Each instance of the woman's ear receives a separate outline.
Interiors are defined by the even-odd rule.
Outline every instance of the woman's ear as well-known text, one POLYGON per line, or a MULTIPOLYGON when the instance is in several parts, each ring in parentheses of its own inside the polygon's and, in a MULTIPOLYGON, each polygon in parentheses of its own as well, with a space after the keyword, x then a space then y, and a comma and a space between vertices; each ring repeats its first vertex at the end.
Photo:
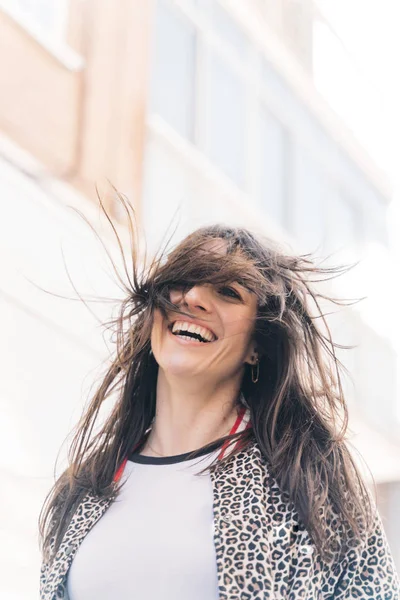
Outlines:
POLYGON ((259 358, 259 354, 256 343, 252 341, 252 343, 247 354, 245 362, 254 365, 258 362, 259 358))

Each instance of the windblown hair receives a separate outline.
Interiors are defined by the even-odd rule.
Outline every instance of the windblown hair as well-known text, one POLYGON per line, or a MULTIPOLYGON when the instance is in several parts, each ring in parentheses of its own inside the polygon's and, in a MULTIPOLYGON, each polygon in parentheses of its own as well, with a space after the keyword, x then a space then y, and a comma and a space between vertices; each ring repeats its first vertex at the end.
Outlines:
POLYGON ((69 464, 47 495, 39 518, 42 552, 47 560, 52 560, 74 512, 88 491, 103 498, 115 498, 120 488, 114 477, 121 462, 142 440, 155 415, 156 389, 158 365, 151 351, 150 339, 155 308, 165 316, 172 312, 191 316, 169 300, 170 287, 182 286, 183 293, 194 285, 208 283, 217 287, 237 281, 256 295, 258 303, 254 334, 260 358, 258 383, 252 383, 250 365, 244 372, 241 389, 251 413, 252 429, 240 434, 243 444, 256 442, 273 476, 294 506, 322 556, 330 557, 338 551, 328 537, 325 519, 328 508, 335 516, 343 541, 362 538, 371 521, 371 505, 369 493, 345 442, 348 414, 342 388, 340 370, 345 369, 336 356, 335 347, 346 348, 333 342, 321 304, 328 301, 339 305, 345 303, 316 291, 313 284, 333 278, 343 271, 343 267, 320 267, 306 254, 295 256, 283 251, 275 242, 244 229, 217 224, 197 229, 167 253, 164 247, 148 266, 139 265, 137 237, 132 208, 126 200, 119 196, 127 215, 131 242, 131 251, 129 268, 116 228, 101 203, 104 212, 116 236, 122 255, 127 282, 123 282, 126 294, 117 318, 109 322, 116 332, 115 357, 77 426, 68 456, 69 464), (92 430, 99 421, 99 411, 105 400, 116 395, 112 410, 95 435, 92 430), (215 239, 227 241, 226 255, 206 249, 205 243, 215 239))

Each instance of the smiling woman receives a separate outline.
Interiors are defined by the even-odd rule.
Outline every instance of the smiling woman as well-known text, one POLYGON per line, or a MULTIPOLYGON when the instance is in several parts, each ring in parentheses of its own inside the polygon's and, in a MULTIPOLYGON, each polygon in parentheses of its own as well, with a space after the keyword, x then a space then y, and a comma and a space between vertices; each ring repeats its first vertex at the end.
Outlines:
MULTIPOLYGON (((339 268, 316 266, 309 257, 286 254, 270 240, 258 238, 248 230, 219 224, 195 230, 168 253, 155 258, 139 277, 136 246, 132 246, 132 271, 127 270, 126 299, 116 322, 117 346, 113 362, 81 421, 71 447, 70 464, 49 493, 40 518, 43 554, 41 599, 99 600, 124 598, 191 600, 376 598, 382 600, 399 599, 399 582, 378 512, 346 446, 347 410, 340 380, 340 364, 319 302, 330 300, 314 287, 315 282, 341 272, 339 268), (112 412, 97 434, 92 433, 102 403, 114 390, 119 390, 112 412), (325 324, 325 334, 316 324, 325 324)), ((129 216, 132 208, 120 198, 129 216)), ((135 231, 132 217, 130 225, 133 240, 135 231)))
MULTIPOLYGON (((159 442, 150 444, 154 448, 158 446, 159 451, 172 454, 204 444, 207 440, 201 437, 193 439, 193 432, 189 434, 202 412, 211 411, 212 427, 220 421, 214 411, 226 404, 219 427, 226 427, 235 421, 234 399, 238 396, 245 368, 256 361, 256 346, 253 334, 257 312, 257 295, 234 279, 235 274, 224 274, 231 279, 231 285, 224 285, 224 281, 192 283, 196 270, 202 268, 196 261, 206 259, 210 276, 213 268, 211 261, 215 260, 214 271, 221 277, 222 260, 229 257, 227 241, 222 237, 210 243, 207 235, 191 253, 194 271, 186 273, 187 281, 178 285, 172 283, 168 285, 169 301, 175 306, 185 310, 188 316, 182 317, 174 310, 155 308, 151 340, 152 352, 159 367, 157 387, 158 404, 160 408, 173 403, 169 395, 174 396, 173 405, 179 408, 179 427, 187 419, 185 440, 174 428, 173 423, 169 423, 170 441, 169 445, 158 440, 158 428, 156 423, 150 437, 159 442), (189 404, 188 395, 194 398, 189 404)), ((219 437, 216 429, 213 435, 219 437)), ((232 268, 228 262, 226 269, 232 268)))

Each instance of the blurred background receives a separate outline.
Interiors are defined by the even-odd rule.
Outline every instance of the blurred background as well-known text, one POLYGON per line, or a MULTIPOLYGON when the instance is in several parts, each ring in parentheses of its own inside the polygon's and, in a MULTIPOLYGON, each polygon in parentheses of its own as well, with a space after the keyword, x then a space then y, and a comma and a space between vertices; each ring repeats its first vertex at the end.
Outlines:
POLYGON ((349 442, 358 460, 369 465, 364 474, 372 488, 375 481, 379 509, 395 560, 400 570, 400 456, 399 325, 397 299, 400 223, 398 206, 399 106, 397 3, 393 0, 123 0, 0 0, 0 362, 0 473, 2 483, 0 497, 0 597, 9 600, 37 599, 40 561, 36 518, 54 478, 54 464, 58 455, 57 476, 66 465, 66 440, 114 348, 102 326, 122 297, 105 250, 118 262, 115 238, 99 208, 98 192, 124 241, 127 237, 125 216, 108 182, 131 200, 150 255, 156 250, 168 228, 176 240, 203 223, 218 221, 244 225, 278 240, 294 253, 310 253, 325 265, 357 263, 351 272, 320 286, 336 297, 363 300, 352 307, 336 310, 330 318, 334 341, 355 346, 337 353, 351 374, 344 381, 350 412, 349 442), (78 296, 115 299, 83 305, 78 296))

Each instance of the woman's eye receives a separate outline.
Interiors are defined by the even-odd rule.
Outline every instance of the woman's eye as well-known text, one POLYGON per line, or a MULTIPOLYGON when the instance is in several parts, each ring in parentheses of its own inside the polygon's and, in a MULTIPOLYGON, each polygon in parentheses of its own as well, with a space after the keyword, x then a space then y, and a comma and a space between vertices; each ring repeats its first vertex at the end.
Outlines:
POLYGON ((224 294, 237 299, 240 299, 240 297, 238 293, 232 288, 228 287, 224 287, 219 290, 224 294))

